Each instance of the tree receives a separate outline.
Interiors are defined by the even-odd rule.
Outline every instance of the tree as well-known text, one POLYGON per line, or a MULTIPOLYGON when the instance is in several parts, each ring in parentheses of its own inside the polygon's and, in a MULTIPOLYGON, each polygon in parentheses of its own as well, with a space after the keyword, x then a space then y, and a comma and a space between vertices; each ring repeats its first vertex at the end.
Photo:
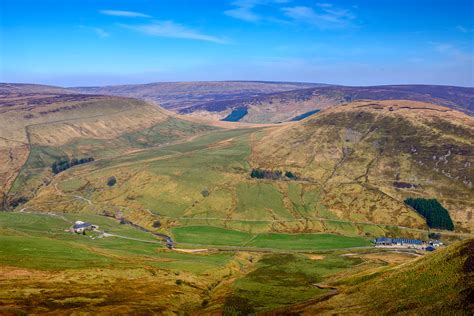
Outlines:
POLYGON ((64 159, 54 162, 51 166, 52 172, 55 174, 57 174, 72 167, 76 165, 87 163, 95 160, 94 159, 93 157, 87 157, 79 159, 75 158, 70 159, 72 160, 64 159))
POLYGON ((450 216, 447 210, 435 199, 413 198, 407 198, 405 201, 406 204, 410 206, 426 219, 427 225, 431 228, 436 228, 450 230, 454 230, 454 225, 450 216))

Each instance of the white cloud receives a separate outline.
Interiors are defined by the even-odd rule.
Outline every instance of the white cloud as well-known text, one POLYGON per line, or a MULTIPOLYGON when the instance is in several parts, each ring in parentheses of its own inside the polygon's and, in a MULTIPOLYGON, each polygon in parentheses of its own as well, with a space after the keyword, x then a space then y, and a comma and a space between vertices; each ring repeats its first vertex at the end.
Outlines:
POLYGON ((94 27, 81 25, 79 27, 83 29, 85 29, 93 32, 100 37, 103 38, 110 36, 110 34, 103 29, 98 27, 94 27))
POLYGON ((228 43, 227 41, 221 38, 215 36, 204 34, 196 30, 194 30, 183 25, 176 23, 172 21, 153 21, 152 23, 137 25, 119 24, 120 26, 136 31, 152 36, 174 38, 188 39, 204 41, 217 43, 222 44, 228 43))
POLYGON ((317 4, 318 9, 316 10, 310 7, 302 6, 286 7, 281 9, 285 15, 295 21, 316 26, 322 29, 327 29, 342 28, 351 26, 355 16, 350 10, 334 7, 333 5, 324 3, 317 4))
POLYGON ((262 1, 256 0, 240 0, 232 3, 235 8, 223 12, 227 15, 237 19, 243 20, 249 22, 257 22, 262 18, 258 14, 254 12, 254 7, 262 3, 262 1))
POLYGON ((123 17, 130 17, 134 18, 135 17, 149 18, 152 16, 143 13, 131 11, 115 10, 101 10, 100 13, 105 15, 123 17))

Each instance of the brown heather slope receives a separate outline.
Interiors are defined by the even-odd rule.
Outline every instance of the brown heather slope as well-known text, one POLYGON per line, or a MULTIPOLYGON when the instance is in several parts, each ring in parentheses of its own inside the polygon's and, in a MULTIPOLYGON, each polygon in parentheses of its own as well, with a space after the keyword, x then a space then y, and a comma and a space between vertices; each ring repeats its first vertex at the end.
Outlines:
POLYGON ((2 103, 0 106, 5 106, 4 99, 5 97, 9 96, 13 97, 30 96, 34 94, 48 94, 52 95, 57 94, 77 94, 77 92, 69 89, 55 86, 41 85, 35 84, 9 83, 0 83, 0 95, 2 98, 2 103))
POLYGON ((339 293, 325 301, 305 306, 295 307, 286 309, 285 313, 296 313, 300 315, 333 315, 337 314, 366 315, 392 315, 396 314, 409 315, 472 315, 474 311, 474 239, 468 239, 407 263, 390 268, 384 267, 371 270, 365 270, 361 273, 349 273, 338 276, 328 283, 338 288, 339 293))
POLYGON ((375 86, 361 87, 339 86, 322 86, 272 93, 256 96, 250 96, 233 100, 220 100, 198 103, 180 110, 181 113, 196 116, 206 116, 221 119, 225 117, 234 109, 245 108, 249 113, 240 120, 244 122, 262 123, 267 122, 279 122, 288 121, 300 115, 316 109, 322 109, 349 102, 366 99, 375 100, 397 100, 401 99, 426 102, 444 106, 470 114, 474 114, 474 88, 464 87, 423 85, 394 85, 390 86, 375 86))
POLYGON ((407 197, 418 197, 437 198, 449 211, 455 223, 456 230, 474 233, 473 215, 474 207, 474 178, 474 118, 449 108, 419 102, 395 100, 390 101, 360 101, 331 108, 300 122, 277 128, 259 141, 254 147, 250 162, 253 167, 294 171, 302 177, 319 184, 323 193, 322 202, 340 217, 362 222, 367 221, 378 223, 389 222, 411 226, 420 220, 402 201, 407 197))
POLYGON ((187 108, 194 105, 209 102, 219 102, 224 100, 228 101, 257 96, 270 93, 320 86, 322 84, 283 82, 245 81, 198 81, 196 82, 160 82, 145 84, 123 85, 96 87, 78 87, 73 89, 81 93, 89 93, 132 97, 157 102, 164 108, 176 111, 187 108))

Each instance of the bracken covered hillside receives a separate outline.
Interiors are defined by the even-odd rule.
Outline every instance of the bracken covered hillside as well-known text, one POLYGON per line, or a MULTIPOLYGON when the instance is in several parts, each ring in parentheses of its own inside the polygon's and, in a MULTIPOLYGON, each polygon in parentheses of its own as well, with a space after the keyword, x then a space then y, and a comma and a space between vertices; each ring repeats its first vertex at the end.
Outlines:
POLYGON ((438 199, 449 211, 455 223, 455 229, 469 231, 473 230, 474 193, 473 189, 474 175, 474 119, 468 115, 443 107, 425 103, 395 100, 391 101, 360 101, 331 108, 298 123, 275 129, 256 144, 250 161, 254 167, 271 169, 276 167, 295 171, 300 175, 320 184, 323 195, 323 203, 332 211, 354 220, 397 220, 408 211, 402 200, 408 197, 428 197, 438 199))

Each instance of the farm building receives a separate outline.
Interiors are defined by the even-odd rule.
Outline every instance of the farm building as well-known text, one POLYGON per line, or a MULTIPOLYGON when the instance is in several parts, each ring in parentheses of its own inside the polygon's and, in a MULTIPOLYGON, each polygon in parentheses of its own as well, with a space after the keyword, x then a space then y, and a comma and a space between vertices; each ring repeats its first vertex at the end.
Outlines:
POLYGON ((396 238, 380 237, 375 239, 375 245, 378 246, 393 246, 416 247, 420 247, 425 243, 421 240, 414 239, 396 238))
POLYGON ((76 233, 81 233, 87 230, 93 230, 98 228, 98 226, 90 223, 80 221, 76 221, 74 225, 72 226, 72 230, 76 233))
POLYGON ((383 245, 388 246, 392 245, 392 238, 382 237, 377 237, 375 241, 375 245, 379 245, 379 246, 383 245))

